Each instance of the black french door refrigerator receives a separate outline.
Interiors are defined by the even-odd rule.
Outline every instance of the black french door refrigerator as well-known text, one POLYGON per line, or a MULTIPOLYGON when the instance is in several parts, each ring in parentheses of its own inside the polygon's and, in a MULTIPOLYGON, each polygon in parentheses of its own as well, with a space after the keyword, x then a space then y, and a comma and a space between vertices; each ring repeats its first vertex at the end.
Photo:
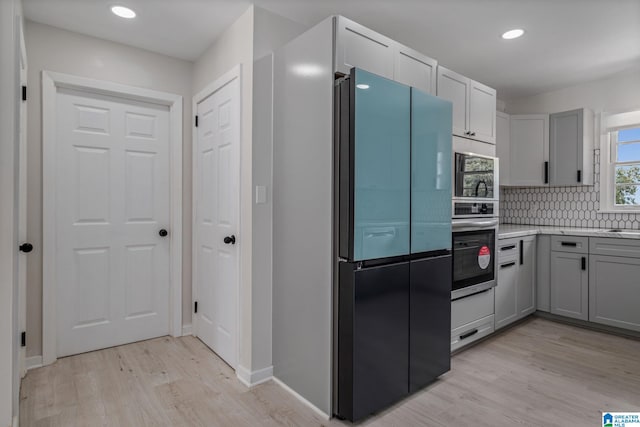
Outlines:
POLYGON ((338 248, 338 271, 336 299, 334 410, 337 417, 355 421, 381 410, 431 382, 450 369, 451 279, 451 221, 452 103, 354 67, 350 75, 337 84, 335 91, 336 167, 336 189, 338 248))

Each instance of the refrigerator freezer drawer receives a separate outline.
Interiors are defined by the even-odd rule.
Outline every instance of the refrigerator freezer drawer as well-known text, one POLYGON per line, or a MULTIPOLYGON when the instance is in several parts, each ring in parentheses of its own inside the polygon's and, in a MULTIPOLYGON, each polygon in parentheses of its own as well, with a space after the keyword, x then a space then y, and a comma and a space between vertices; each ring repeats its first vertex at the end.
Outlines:
POLYGON ((342 262, 339 267, 340 279, 338 318, 338 406, 336 415, 355 422, 398 401, 408 394, 409 348, 409 263, 406 262, 356 270, 354 263, 342 262))
POLYGON ((449 340, 451 325, 451 299, 452 273, 452 260, 450 255, 446 256, 411 261, 410 268, 410 378, 410 392, 417 391, 432 382, 439 376, 450 370, 450 349, 449 340))

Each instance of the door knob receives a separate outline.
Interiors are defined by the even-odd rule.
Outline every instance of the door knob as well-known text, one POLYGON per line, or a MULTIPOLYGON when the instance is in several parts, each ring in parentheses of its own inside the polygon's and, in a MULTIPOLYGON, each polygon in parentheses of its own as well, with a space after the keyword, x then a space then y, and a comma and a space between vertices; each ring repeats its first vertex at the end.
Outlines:
POLYGON ((168 231, 166 229, 162 229, 159 231, 159 235, 162 237, 166 237, 168 235, 168 231))
POLYGON ((226 236, 223 240, 225 244, 235 244, 236 242, 235 234, 230 236, 226 236))
POLYGON ((33 245, 29 243, 24 243, 19 246, 19 250, 22 252, 26 253, 30 253, 33 249, 33 245))

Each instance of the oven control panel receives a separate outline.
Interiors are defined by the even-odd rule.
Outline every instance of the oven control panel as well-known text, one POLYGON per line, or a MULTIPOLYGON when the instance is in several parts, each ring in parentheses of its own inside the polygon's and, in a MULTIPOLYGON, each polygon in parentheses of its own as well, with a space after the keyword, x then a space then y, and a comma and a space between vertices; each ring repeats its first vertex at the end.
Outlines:
POLYGON ((453 201, 453 218, 476 217, 498 217, 498 202, 484 202, 480 201, 476 202, 467 202, 453 201))

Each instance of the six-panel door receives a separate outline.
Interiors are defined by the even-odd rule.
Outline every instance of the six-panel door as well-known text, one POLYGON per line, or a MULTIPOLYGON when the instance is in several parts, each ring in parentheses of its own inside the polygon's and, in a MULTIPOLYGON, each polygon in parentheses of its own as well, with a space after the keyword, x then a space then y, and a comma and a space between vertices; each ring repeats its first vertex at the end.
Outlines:
POLYGON ((56 245, 57 356, 59 357, 164 335, 169 332, 169 238, 160 236, 159 231, 169 225, 169 114, 168 107, 69 89, 59 89, 57 96, 56 127, 56 245))

